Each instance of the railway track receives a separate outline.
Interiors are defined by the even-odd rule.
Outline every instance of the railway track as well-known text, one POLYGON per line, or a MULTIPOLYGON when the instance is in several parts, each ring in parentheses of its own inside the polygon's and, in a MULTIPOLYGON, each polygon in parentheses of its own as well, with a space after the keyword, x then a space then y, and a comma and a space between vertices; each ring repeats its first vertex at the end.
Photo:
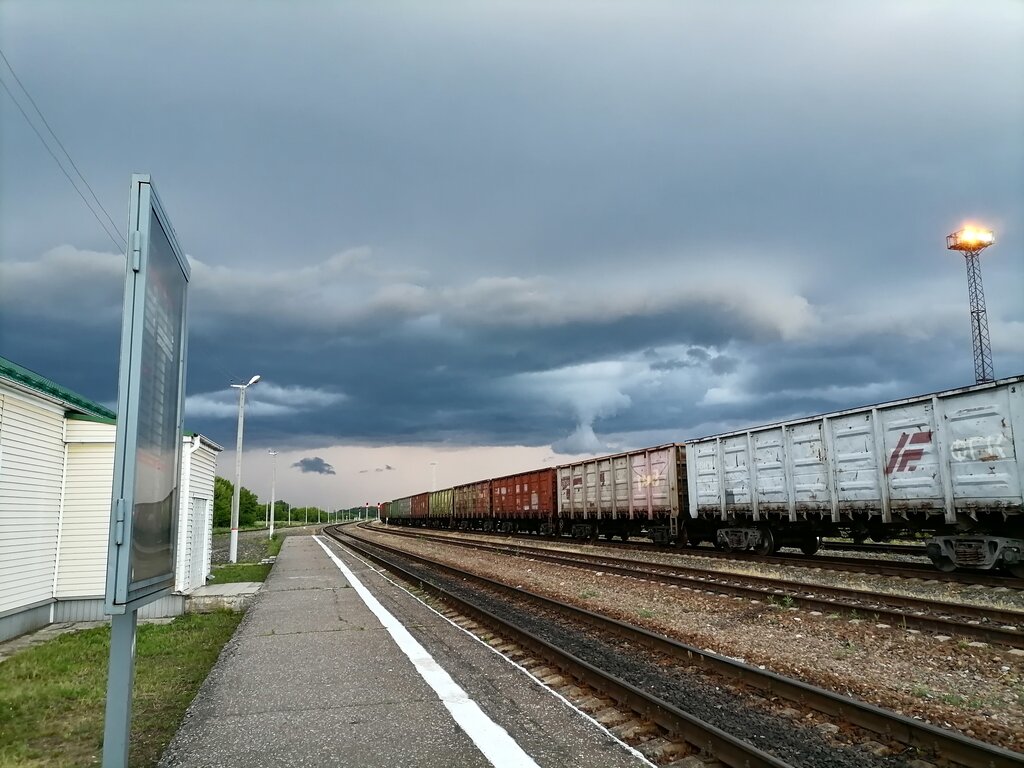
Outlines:
POLYGON ((560 536, 472 531, 465 532, 474 535, 504 540, 529 541, 545 541, 564 544, 587 544, 622 551, 638 551, 660 554, 690 555, 728 561, 799 567, 930 581, 1016 589, 1024 589, 1024 581, 1002 571, 967 571, 943 572, 936 569, 932 564, 870 558, 817 555, 809 556, 786 552, 762 556, 751 552, 725 552, 709 546, 686 547, 681 548, 634 541, 615 543, 599 540, 575 540, 560 536))
POLYGON ((733 597, 739 597, 830 613, 845 611, 871 617, 874 621, 893 626, 964 638, 1016 648, 1024 648, 1024 612, 974 605, 950 603, 901 595, 881 594, 865 590, 778 579, 764 576, 730 574, 696 567, 644 562, 608 555, 595 555, 547 549, 519 544, 500 544, 458 539, 451 536, 417 533, 387 529, 388 534, 441 542, 455 546, 529 558, 555 564, 613 573, 733 597))
MULTIPOLYGON (((708 754, 731 766, 843 765, 903 765, 910 756, 902 755, 895 763, 886 757, 877 759, 853 747, 828 745, 790 721, 767 737, 770 717, 759 727, 748 722, 733 733, 719 725, 732 721, 728 705, 711 703, 709 717, 693 713, 701 710, 702 702, 690 695, 682 706, 675 685, 693 685, 692 675, 675 675, 673 669, 694 670, 764 697, 784 699, 798 707, 813 710, 826 717, 924 752, 940 755, 945 763, 993 768, 1023 765, 1019 754, 734 660, 695 648, 623 622, 537 595, 375 542, 371 544, 354 539, 351 534, 328 528, 327 533, 409 580, 434 592, 503 637, 510 637, 567 674, 587 684, 688 742, 694 751, 708 754), (578 628, 567 644, 551 641, 549 633, 520 625, 501 615, 526 601, 528 607, 518 609, 521 617, 549 616, 553 625, 568 623, 578 628), (654 676, 643 677, 638 647, 665 661, 653 663, 654 676), (601 645, 618 648, 617 663, 587 649, 601 645), (501 595, 497 598, 472 597, 479 592, 501 595)), ((748 703, 738 709, 753 718, 758 716, 748 703)))
POLYGON ((820 545, 822 550, 853 552, 860 552, 874 554, 901 555, 927 558, 925 546, 921 544, 897 544, 875 543, 874 544, 823 540, 820 545))

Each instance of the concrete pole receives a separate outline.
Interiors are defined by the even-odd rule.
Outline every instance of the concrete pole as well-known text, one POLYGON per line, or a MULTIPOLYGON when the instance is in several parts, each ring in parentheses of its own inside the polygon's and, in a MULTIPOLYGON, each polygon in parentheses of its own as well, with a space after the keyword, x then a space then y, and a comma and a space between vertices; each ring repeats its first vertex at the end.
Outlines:
POLYGON ((247 386, 239 386, 239 399, 236 444, 236 455, 235 482, 232 499, 230 526, 229 563, 237 563, 237 552, 241 480, 245 393, 247 386))
POLYGON ((237 563, 237 550, 241 480, 242 452, 244 417, 245 394, 248 387, 257 383, 261 379, 260 375, 254 375, 247 384, 232 384, 231 388, 239 388, 239 401, 236 446, 236 461, 235 482, 232 499, 231 514, 231 525, 229 551, 229 563, 237 563))
POLYGON ((279 453, 270 448, 269 453, 272 458, 273 463, 272 474, 272 481, 270 507, 270 513, 269 536, 272 539, 274 535, 274 523, 276 495, 276 457, 279 453))

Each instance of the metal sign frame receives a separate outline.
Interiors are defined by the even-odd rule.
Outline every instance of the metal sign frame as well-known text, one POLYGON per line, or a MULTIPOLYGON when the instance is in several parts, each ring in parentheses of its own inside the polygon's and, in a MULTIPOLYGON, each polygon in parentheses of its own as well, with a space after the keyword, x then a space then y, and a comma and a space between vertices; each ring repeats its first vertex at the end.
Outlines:
MULTIPOLYGON (((131 182, 127 261, 123 307, 115 455, 108 551, 105 608, 107 614, 125 614, 171 593, 175 580, 175 550, 179 515, 185 373, 187 353, 187 304, 190 267, 148 174, 133 174, 131 182), (148 458, 162 474, 158 479, 174 478, 167 498, 159 502, 148 502, 154 513, 140 523, 140 516, 147 514, 136 501, 138 466, 145 446, 140 446, 140 432, 149 422, 142 423, 140 415, 144 413, 152 423, 154 416, 165 426, 173 423, 173 476, 162 463, 169 457, 148 458), (161 547, 149 555, 150 560, 143 563, 138 536, 152 518, 160 522, 169 513, 169 540, 158 530, 161 547), (143 376, 157 377, 160 372, 152 368, 144 370, 144 340, 156 362, 175 366, 176 371, 165 372, 164 382, 176 383, 176 392, 154 392, 156 385, 143 389, 143 376), (162 277, 182 281, 170 287, 180 290, 180 306, 164 306, 161 300, 162 277), (155 559, 157 571, 136 578, 135 569, 145 564, 151 571, 155 559), (162 247, 161 233, 171 253, 162 247), (162 232, 154 232, 154 221, 162 232)), ((163 445, 169 445, 169 436, 159 432, 163 445)))

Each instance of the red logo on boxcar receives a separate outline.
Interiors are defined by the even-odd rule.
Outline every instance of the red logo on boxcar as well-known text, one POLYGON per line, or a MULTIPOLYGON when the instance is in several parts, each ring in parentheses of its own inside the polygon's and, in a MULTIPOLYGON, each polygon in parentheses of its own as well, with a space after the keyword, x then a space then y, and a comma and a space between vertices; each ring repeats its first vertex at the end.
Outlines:
POLYGON ((932 439, 932 431, 912 433, 902 433, 897 445, 891 455, 884 474, 891 474, 895 472, 912 471, 916 469, 916 464, 912 465, 911 462, 917 462, 924 456, 924 448, 908 448, 908 440, 909 446, 929 444, 932 439))

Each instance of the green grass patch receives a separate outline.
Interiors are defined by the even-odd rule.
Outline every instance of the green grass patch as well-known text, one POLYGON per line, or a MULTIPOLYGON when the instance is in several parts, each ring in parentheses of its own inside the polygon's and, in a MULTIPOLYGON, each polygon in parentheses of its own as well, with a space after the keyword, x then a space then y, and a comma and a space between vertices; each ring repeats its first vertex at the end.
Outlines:
POLYGON ((273 556, 277 556, 279 553, 283 544, 284 537, 280 535, 276 534, 273 538, 267 539, 266 544, 268 557, 273 556))
POLYGON ((212 581, 213 585, 220 584, 242 582, 261 582, 265 580, 270 571, 272 566, 268 564, 244 563, 238 563, 212 567, 212 581))
MULTIPOLYGON (((61 635, 44 644, 21 651, 0 665, 0 767, 67 768, 99 765, 102 750, 110 629, 104 627, 61 635)), ((165 625, 142 625, 138 626, 130 760, 132 768, 155 765, 222 648, 234 632, 243 614, 224 611, 215 613, 184 615, 165 625)))

